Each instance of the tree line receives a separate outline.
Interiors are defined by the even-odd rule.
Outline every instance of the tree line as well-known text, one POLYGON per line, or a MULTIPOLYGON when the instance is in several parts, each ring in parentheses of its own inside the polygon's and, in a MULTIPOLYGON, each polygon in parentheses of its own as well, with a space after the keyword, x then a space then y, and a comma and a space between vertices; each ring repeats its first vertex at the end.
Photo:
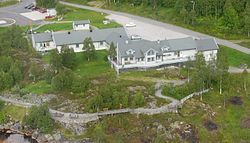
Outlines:
MULTIPOLYGON (((250 38, 250 1, 246 0, 113 0, 115 1, 108 0, 104 0, 108 6, 117 6, 121 5, 128 4, 132 7, 151 7, 153 13, 157 16, 164 19, 164 15, 159 16, 161 9, 173 9, 175 14, 173 18, 177 21, 180 21, 186 24, 195 25, 201 24, 203 25, 215 23, 218 24, 213 27, 216 28, 218 27, 220 31, 230 33, 236 33, 247 34, 250 38)), ((209 25, 212 26, 214 25, 209 25)))

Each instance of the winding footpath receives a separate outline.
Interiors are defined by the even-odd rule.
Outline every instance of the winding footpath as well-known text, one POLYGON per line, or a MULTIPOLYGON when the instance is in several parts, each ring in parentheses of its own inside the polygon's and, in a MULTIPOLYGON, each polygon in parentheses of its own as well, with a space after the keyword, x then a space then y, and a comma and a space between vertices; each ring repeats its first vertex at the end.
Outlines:
MULTIPOLYGON (((194 93, 186 97, 185 101, 184 101, 180 101, 175 99, 174 98, 162 95, 162 84, 164 84, 164 81, 169 83, 170 81, 161 80, 156 83, 155 88, 156 89, 155 96, 166 100, 170 100, 171 102, 172 103, 156 108, 142 108, 132 109, 128 108, 124 109, 110 110, 102 112, 92 113, 79 114, 71 113, 67 113, 52 109, 49 109, 53 119, 61 123, 72 124, 72 123, 77 124, 87 123, 93 121, 97 120, 103 116, 110 115, 127 113, 136 114, 145 114, 150 115, 169 112, 177 113, 178 107, 180 107, 184 102, 189 99, 196 95, 200 95, 200 93, 208 92, 208 90, 204 90, 204 91, 198 93, 194 93)), ((12 99, 6 97, 0 96, 0 100, 11 103, 17 106, 23 106, 21 107, 29 108, 33 106, 39 106, 39 104, 35 104, 24 102, 20 100, 12 99)), ((172 83, 175 85, 185 84, 185 81, 179 81, 175 80, 172 83)))
POLYGON ((204 38, 204 37, 215 38, 217 42, 219 45, 223 45, 237 50, 243 52, 247 54, 250 54, 250 49, 239 45, 234 43, 227 40, 222 39, 214 37, 209 35, 194 31, 181 27, 174 25, 162 22, 147 18, 130 14, 122 12, 113 11, 99 8, 93 7, 77 4, 61 1, 60 2, 60 3, 65 5, 82 9, 85 9, 99 12, 104 13, 110 14, 111 15, 115 15, 127 17, 141 22, 149 24, 158 26, 162 28, 168 29, 173 31, 185 34, 193 37, 204 38))

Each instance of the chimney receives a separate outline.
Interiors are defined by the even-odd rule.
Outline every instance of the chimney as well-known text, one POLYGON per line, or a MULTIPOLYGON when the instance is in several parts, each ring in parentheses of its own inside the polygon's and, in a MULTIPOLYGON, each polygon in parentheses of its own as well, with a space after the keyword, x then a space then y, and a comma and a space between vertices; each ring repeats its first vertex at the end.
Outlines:
POLYGON ((122 38, 122 35, 118 36, 121 38, 122 38))
POLYGON ((70 30, 69 32, 68 30, 68 34, 71 34, 70 30))
POLYGON ((160 40, 157 40, 157 43, 160 44, 160 40))
POLYGON ((128 44, 128 40, 126 40, 125 43, 128 44))
POLYGON ((92 28, 91 30, 90 28, 90 32, 93 32, 92 28))

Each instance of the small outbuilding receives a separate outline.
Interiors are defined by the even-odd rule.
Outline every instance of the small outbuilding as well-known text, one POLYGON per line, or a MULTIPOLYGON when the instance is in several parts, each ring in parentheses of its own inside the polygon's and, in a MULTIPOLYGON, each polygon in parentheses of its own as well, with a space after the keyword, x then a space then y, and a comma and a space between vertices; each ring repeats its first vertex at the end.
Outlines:
POLYGON ((79 21, 74 21, 73 24, 73 30, 90 30, 90 20, 83 20, 79 21))

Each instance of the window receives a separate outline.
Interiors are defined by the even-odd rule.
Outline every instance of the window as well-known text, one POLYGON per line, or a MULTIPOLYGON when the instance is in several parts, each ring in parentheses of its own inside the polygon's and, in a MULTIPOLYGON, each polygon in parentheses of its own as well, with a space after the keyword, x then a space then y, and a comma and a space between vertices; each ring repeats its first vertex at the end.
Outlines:
POLYGON ((147 61, 150 62, 151 60, 151 58, 148 58, 147 61))
POLYGON ((133 57, 130 57, 130 60, 133 60, 133 57))
POLYGON ((76 48, 79 48, 79 44, 76 44, 76 48))
POLYGON ((124 58, 124 61, 127 61, 127 58, 124 58))
POLYGON ((156 58, 152 58, 151 61, 154 61, 155 59, 156 58))
POLYGON ((100 45, 104 45, 104 42, 102 41, 101 40, 100 45))

